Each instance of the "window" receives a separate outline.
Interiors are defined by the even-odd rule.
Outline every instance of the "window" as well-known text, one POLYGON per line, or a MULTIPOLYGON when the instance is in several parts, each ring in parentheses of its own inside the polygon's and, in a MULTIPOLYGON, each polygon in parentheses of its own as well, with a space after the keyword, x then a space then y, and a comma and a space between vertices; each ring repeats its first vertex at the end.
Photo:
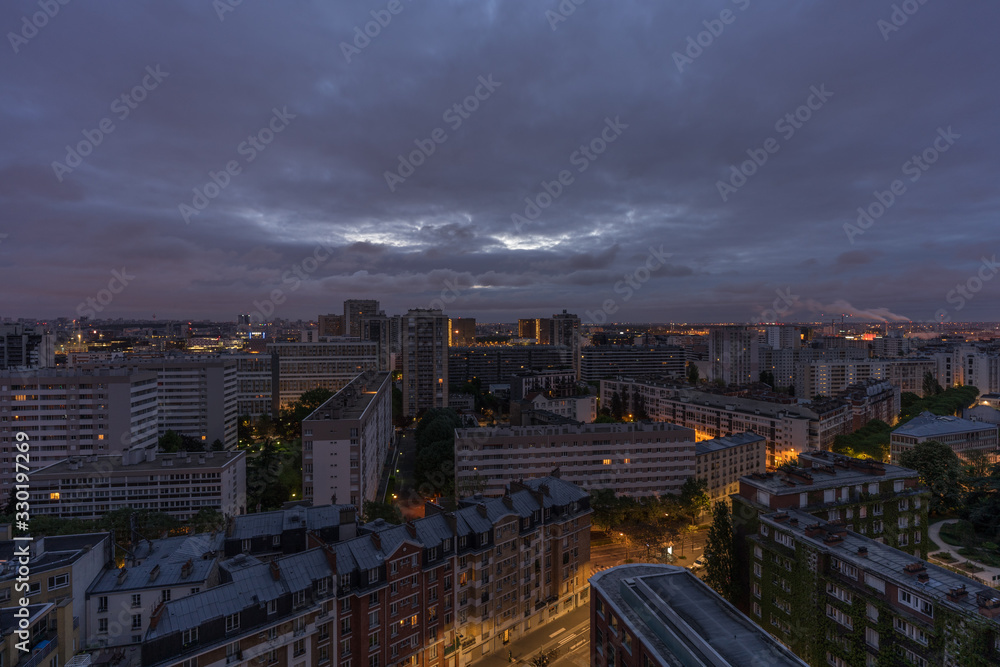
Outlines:
POLYGON ((131 629, 141 629, 142 625, 142 614, 132 614, 131 629))
POLYGON ((369 613, 369 628, 379 627, 379 614, 378 610, 374 610, 369 613))
POLYGON ((54 576, 48 578, 48 590, 53 590, 65 587, 69 585, 69 574, 62 574, 54 576))
POLYGON ((864 578, 865 583, 869 586, 883 593, 885 592, 885 581, 868 573, 865 573, 864 578))
POLYGON ((226 617, 226 632, 232 632, 240 629, 240 622, 239 613, 228 615, 226 617))
POLYGON ((198 638, 198 629, 199 628, 195 627, 190 629, 184 630, 182 634, 182 645, 187 646, 197 642, 198 638))
POLYGON ((369 583, 376 583, 379 579, 379 575, 378 568, 373 568, 369 570, 369 575, 368 579, 369 583))
POLYGON ((791 549, 795 549, 794 541, 791 535, 781 532, 775 531, 774 537, 775 541, 791 549))
POLYGON ((828 583, 827 588, 828 594, 839 600, 848 604, 851 604, 853 600, 853 596, 850 592, 831 583, 828 583))
POLYGON ((163 589, 161 592, 161 600, 162 602, 166 602, 170 601, 171 597, 171 591, 168 589, 163 589))
POLYGON ((873 621, 878 621, 879 616, 879 612, 877 607, 870 603, 866 603, 866 614, 867 618, 873 621))
POLYGON ((929 641, 928 637, 922 629, 900 618, 894 618, 894 626, 896 630, 908 637, 924 645, 927 645, 929 641))
POLYGON ((351 633, 351 617, 346 617, 341 619, 341 635, 345 636, 351 633))
POLYGON ((305 590, 294 591, 293 598, 293 605, 296 607, 300 607, 306 604, 306 595, 305 590))
POLYGON ((267 603, 267 615, 275 614, 277 610, 276 600, 269 600, 267 603))
POLYGON ((369 667, 379 667, 379 657, 377 653, 369 656, 369 667))
POLYGON ((872 628, 868 627, 866 629, 866 641, 868 645, 876 649, 880 648, 879 647, 879 633, 872 628))
POLYGON ((753 566, 753 571, 755 576, 757 577, 761 577, 762 567, 761 569, 761 564, 755 562, 753 566))
POLYGON ((761 608, 759 603, 755 602, 753 602, 752 607, 754 615, 755 615, 759 617, 761 616, 761 608))
POLYGON ((305 639, 299 639, 294 642, 293 647, 293 657, 298 657, 305 654, 306 651, 305 646, 305 639))
POLYGON ((108 612, 108 596, 102 596, 98 598, 98 607, 97 612, 108 612))
POLYGON ((351 599, 348 597, 346 597, 341 600, 341 612, 349 612, 351 608, 351 599))
POLYGON ((872 512, 873 516, 881 516, 883 513, 883 508, 881 503, 875 503, 872 507, 872 512))
POLYGON ((131 607, 134 608, 141 607, 141 594, 131 594, 131 607))
POLYGON ((99 618, 98 621, 98 633, 108 633, 108 626, 109 620, 106 618, 99 618))
POLYGON ((351 655, 351 642, 348 638, 340 641, 340 656, 345 657, 351 655))
POLYGON ((379 632, 374 632, 369 635, 369 649, 373 650, 379 647, 379 632))
POLYGON ((826 604, 826 615, 840 624, 849 629, 853 629, 853 621, 850 616, 850 615, 833 606, 834 605, 826 604))

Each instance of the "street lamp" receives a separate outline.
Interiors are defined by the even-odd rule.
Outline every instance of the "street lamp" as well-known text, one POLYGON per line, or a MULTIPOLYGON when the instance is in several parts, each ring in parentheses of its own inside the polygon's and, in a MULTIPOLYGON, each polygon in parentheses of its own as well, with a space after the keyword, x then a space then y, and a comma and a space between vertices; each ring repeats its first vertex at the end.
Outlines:
POLYGON ((628 539, 623 532, 618 533, 624 540, 626 549, 625 558, 626 562, 629 559, 628 554, 628 539))

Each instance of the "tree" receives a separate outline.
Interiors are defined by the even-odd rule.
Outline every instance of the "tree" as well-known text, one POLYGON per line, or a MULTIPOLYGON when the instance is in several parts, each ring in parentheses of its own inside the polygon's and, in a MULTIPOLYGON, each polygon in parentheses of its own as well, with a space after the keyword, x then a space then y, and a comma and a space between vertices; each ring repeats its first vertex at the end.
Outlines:
POLYGON ((929 510, 933 513, 945 513, 959 507, 962 502, 962 464, 952 448, 933 439, 918 444, 901 455, 900 462, 901 466, 917 470, 920 482, 930 490, 931 498, 929 510))
POLYGON ((223 451, 225 448, 221 440, 217 438, 211 443, 211 451, 223 451))
POLYGON ((734 534, 730 509, 728 503, 724 501, 717 501, 713 509, 713 520, 709 530, 705 549, 706 567, 706 582, 721 595, 731 602, 734 602, 736 593, 733 582, 735 571, 735 553, 734 534))
POLYGON ((612 393, 610 409, 612 418, 618 421, 622 421, 624 416, 624 407, 622 397, 617 391, 612 393))
POLYGON ((759 377, 760 382, 768 385, 774 388, 775 382, 773 372, 766 370, 760 372, 759 377))
POLYGON ((363 504, 362 513, 362 522, 368 523, 378 519, 382 519, 389 523, 398 525, 403 523, 403 517, 400 509, 395 505, 390 503, 365 500, 363 504))
POLYGON ((926 371, 923 378, 923 396, 927 397, 940 394, 944 391, 934 375, 931 371, 926 371))
POLYGON ((687 367, 687 379, 689 383, 693 385, 697 385, 700 379, 699 375, 699 371, 697 365, 693 362, 689 361, 687 367))
POLYGON ((711 499, 707 490, 708 485, 705 479, 689 477, 682 486, 680 493, 681 512, 690 518, 692 523, 696 521, 699 515, 711 506, 711 499))
POLYGON ((160 451, 166 453, 172 453, 181 451, 183 447, 184 443, 182 438, 179 434, 172 430, 167 430, 159 439, 158 443, 160 451))
POLYGON ((634 409, 634 419, 637 421, 644 421, 650 419, 646 409, 645 396, 637 390, 633 395, 634 409))
POLYGON ((224 517, 216 508, 201 508, 187 523, 194 533, 206 532, 210 532, 224 527, 225 521, 224 517))
POLYGON ((592 519, 593 525, 606 531, 610 530, 620 523, 622 518, 621 505, 613 489, 597 489, 591 492, 591 500, 590 505, 593 512, 592 519))

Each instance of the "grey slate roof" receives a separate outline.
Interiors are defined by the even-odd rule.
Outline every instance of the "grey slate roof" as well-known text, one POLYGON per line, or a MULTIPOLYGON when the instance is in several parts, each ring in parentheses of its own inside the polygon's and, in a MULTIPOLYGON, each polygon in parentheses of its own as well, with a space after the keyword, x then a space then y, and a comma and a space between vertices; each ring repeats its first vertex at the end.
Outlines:
POLYGON ((285 531, 304 527, 311 530, 339 525, 341 510, 347 508, 355 509, 353 505, 339 504, 310 507, 299 506, 288 509, 242 515, 234 518, 232 535, 226 535, 230 539, 247 539, 264 535, 278 535, 285 531))
POLYGON ((976 422, 952 416, 938 416, 926 410, 905 424, 894 430, 893 434, 905 435, 915 437, 933 437, 943 435, 959 434, 990 429, 996 429, 996 425, 983 422, 976 422))
POLYGON ((135 553, 141 563, 126 567, 124 580, 118 584, 119 569, 105 570, 91 586, 88 593, 95 594, 152 588, 160 589, 203 582, 208 578, 217 561, 215 555, 204 559, 205 555, 221 552, 222 536, 206 533, 162 539, 152 541, 151 551, 148 543, 143 543, 135 553), (182 578, 182 568, 189 559, 192 564, 192 570, 188 576, 182 578), (151 581, 150 576, 155 567, 159 567, 156 578, 151 581))
POLYGON ((735 434, 695 443, 696 455, 702 455, 717 451, 721 451, 732 447, 744 445, 757 441, 764 442, 765 438, 752 432, 749 431, 741 433, 735 434))

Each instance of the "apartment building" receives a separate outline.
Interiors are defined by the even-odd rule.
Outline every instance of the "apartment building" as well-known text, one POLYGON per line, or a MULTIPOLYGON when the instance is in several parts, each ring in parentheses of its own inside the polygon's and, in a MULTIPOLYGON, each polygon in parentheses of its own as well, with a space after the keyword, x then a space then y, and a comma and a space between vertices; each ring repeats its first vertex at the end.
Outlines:
POLYGON ((957 666, 1000 663, 1000 598, 995 590, 965 576, 931 564, 846 528, 842 523, 829 523, 796 509, 762 515, 747 541, 750 617, 810 664, 852 667, 889 664, 957 666))
POLYGON ((276 342, 267 344, 267 351, 277 359, 278 366, 276 385, 272 380, 272 392, 278 391, 277 403, 283 408, 295 402, 307 391, 322 387, 334 392, 339 391, 362 372, 379 370, 379 342, 348 338, 336 339, 331 338, 315 343, 276 342))
POLYGON ((475 318, 451 318, 449 321, 449 335, 448 342, 449 346, 463 346, 474 345, 476 340, 476 322, 475 318))
POLYGON ((439 310, 427 309, 410 309, 402 320, 403 354, 402 378, 403 382, 403 414, 414 418, 427 409, 448 407, 449 373, 448 318, 439 310))
POLYGON ((711 327, 708 336, 708 351, 710 363, 709 380, 720 380, 729 385, 742 385, 759 381, 759 334, 756 327, 736 326, 711 327))
POLYGON ((858 383, 866 383, 872 380, 880 381, 889 379, 892 362, 884 360, 867 359, 863 360, 850 359, 848 360, 821 360, 798 364, 796 371, 797 375, 795 384, 796 396, 807 399, 817 395, 831 397, 858 383))
MULTIPOLYGON (((26 655, 18 652, 15 661, 3 664, 18 665, 64 665, 83 647, 84 634, 80 630, 86 619, 86 591, 114 556, 110 533, 93 534, 37 537, 30 541, 0 540, 0 615, 3 627, 8 627, 10 616, 18 610, 21 598, 26 597, 31 605, 31 657, 25 662, 20 662, 26 655), (18 571, 22 552, 26 548, 29 552, 27 581, 23 581, 18 571)), ((0 638, 0 654, 9 655, 10 637, 0 638)))
POLYGON ((240 417, 245 416, 256 417, 265 414, 276 418, 280 411, 280 393, 274 391, 274 387, 278 386, 280 378, 279 371, 280 365, 275 354, 239 354, 231 356, 236 364, 237 388, 237 413, 240 417))
POLYGON ((937 370, 937 363, 932 359, 920 357, 909 357, 900 359, 893 359, 889 369, 889 380, 891 384, 899 387, 902 393, 913 393, 922 397, 924 393, 924 376, 929 372, 936 376, 937 370))
POLYGON ((157 440, 157 376, 153 371, 37 369, 23 372, 0 371, 0 502, 5 503, 15 473, 16 436, 20 431, 26 434, 31 447, 28 465, 35 470, 71 456, 116 454, 126 450, 155 448, 157 440))
POLYGON ((872 420, 877 419, 891 425, 895 423, 898 418, 900 411, 901 392, 899 387, 888 381, 870 380, 847 387, 844 391, 838 393, 836 397, 850 404, 852 414, 851 431, 859 429, 872 420))
POLYGON ((574 371, 567 369, 550 369, 546 370, 533 370, 518 372, 509 377, 511 397, 512 401, 522 400, 532 393, 542 393, 548 396, 557 397, 574 395, 577 390, 577 382, 574 371))
POLYGON ((160 603, 181 599, 217 585, 220 579, 218 563, 221 555, 222 535, 206 533, 141 542, 120 567, 107 567, 87 589, 85 610, 84 645, 91 648, 121 646, 140 643, 150 624, 154 610, 160 603))
POLYGON ((468 499, 453 513, 428 503, 426 517, 396 526, 377 521, 364 527, 365 535, 332 545, 313 540, 308 550, 265 563, 243 553, 221 564, 221 584, 156 606, 142 644, 142 664, 149 667, 230 664, 322 665, 335 662, 342 666, 375 667, 404 664, 427 667, 459 667, 499 651, 507 643, 587 602, 589 595, 582 573, 589 559, 589 496, 581 489, 552 477, 512 483, 506 496, 494 499, 468 499))
POLYGON ((303 499, 311 502, 350 503, 360 507, 366 500, 375 501, 384 465, 395 442, 395 431, 392 419, 391 373, 369 371, 358 376, 302 421, 303 451, 303 499))
POLYGON ((947 445, 954 450, 960 459, 966 460, 975 452, 985 453, 997 460, 998 452, 998 426, 994 423, 972 421, 949 415, 938 415, 925 411, 905 424, 895 429, 890 435, 890 460, 894 463, 898 463, 903 453, 914 448, 917 444, 930 440, 934 440, 947 445))
POLYGON ((729 502, 730 495, 739 491, 739 479, 746 475, 766 473, 767 450, 766 441, 764 437, 751 432, 747 432, 698 442, 695 447, 695 477, 706 480, 707 490, 713 504, 719 501, 729 502))
POLYGON ((349 299, 344 301, 343 308, 343 327, 344 335, 354 338, 361 338, 362 334, 362 320, 367 317, 379 315, 380 311, 379 302, 376 300, 360 299, 349 299))
POLYGON ((780 403, 773 397, 740 396, 695 390, 686 385, 667 381, 620 379, 601 381, 601 403, 610 406, 612 394, 641 395, 646 412, 651 419, 667 422, 694 429, 699 440, 714 438, 750 431, 766 437, 768 451, 767 467, 772 468, 810 449, 830 449, 836 435, 851 432, 852 409, 845 401, 833 399, 802 404, 789 402, 785 396, 780 403))
POLYGON ((641 665, 645 667, 675 667, 681 665, 711 665, 717 667, 745 667, 757 665, 775 667, 806 667, 805 663, 686 568, 668 565, 636 564, 618 566, 595 574, 589 579, 592 593, 590 626, 591 666, 641 665))
POLYGON ((85 364, 82 368, 99 368, 126 369, 132 372, 153 370, 157 377, 157 412, 158 434, 162 436, 169 430, 209 445, 218 439, 226 449, 235 448, 238 440, 237 363, 232 357, 214 355, 114 359, 85 364))
POLYGON ((695 433, 690 429, 665 423, 638 422, 619 424, 572 424, 549 426, 501 426, 459 429, 455 430, 456 482, 459 489, 475 489, 487 495, 500 495, 507 481, 523 477, 540 477, 558 468, 563 479, 587 490, 610 488, 622 493, 638 496, 678 492, 686 479, 695 475, 695 433))
POLYGON ((931 546, 927 536, 930 492, 919 483, 918 473, 910 469, 823 451, 813 451, 798 455, 798 466, 788 465, 772 473, 755 473, 740 478, 738 491, 733 497, 734 515, 743 520, 765 513, 794 508, 831 522, 840 521, 850 529, 920 557, 926 557, 931 546))
POLYGON ((510 419, 512 425, 528 425, 524 420, 525 416, 531 413, 545 412, 561 416, 578 423, 592 423, 597 417, 597 397, 592 395, 580 396, 571 396, 556 398, 549 398, 539 393, 532 393, 524 401, 511 401, 511 415, 510 419))
POLYGON ((127 508, 164 512, 182 521, 190 518, 203 509, 214 509, 225 515, 237 515, 246 512, 246 451, 156 453, 154 449, 136 450, 113 456, 73 456, 40 469, 31 475, 30 503, 35 514, 92 520, 98 519, 110 511, 127 508))
POLYGON ((44 332, 43 328, 36 326, 26 326, 22 324, 0 324, 0 370, 11 369, 47 368, 55 366, 55 336, 44 332))
POLYGON ((592 345, 581 348, 581 380, 592 381, 620 376, 636 377, 650 375, 661 377, 683 377, 686 372, 687 354, 683 347, 668 345, 592 345))
POLYGON ((530 371, 559 370, 572 369, 573 354, 570 348, 558 345, 477 345, 463 347, 459 346, 448 348, 448 362, 449 376, 454 383, 461 383, 478 378, 484 385, 510 383, 512 376, 530 371))

